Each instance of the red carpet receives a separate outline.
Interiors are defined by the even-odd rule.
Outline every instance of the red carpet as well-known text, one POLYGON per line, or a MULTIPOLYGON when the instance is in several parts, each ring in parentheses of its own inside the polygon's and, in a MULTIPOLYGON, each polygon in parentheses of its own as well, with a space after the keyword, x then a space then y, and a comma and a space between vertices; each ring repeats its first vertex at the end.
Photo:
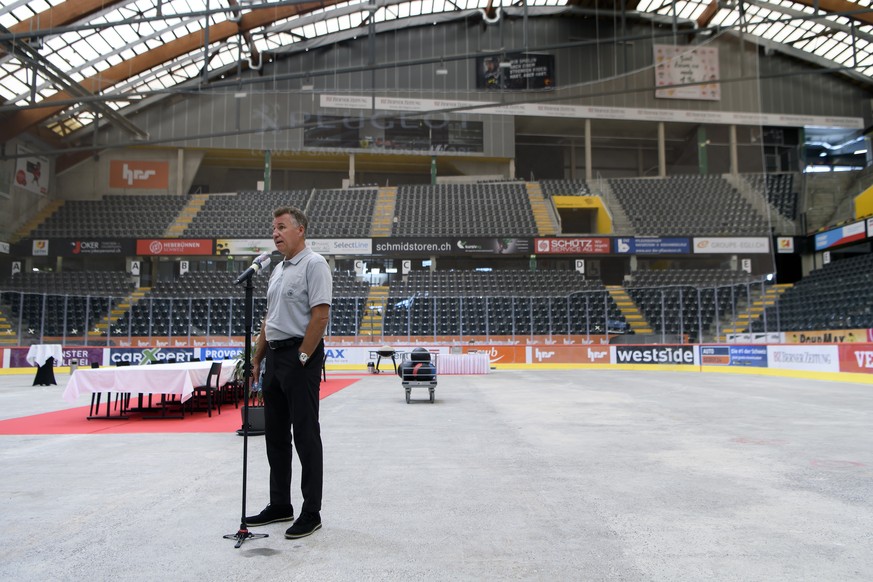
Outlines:
MULTIPOLYGON (((234 432, 241 427, 241 410, 224 404, 220 416, 214 410, 211 418, 204 412, 198 412, 183 419, 151 420, 143 420, 140 414, 134 413, 126 420, 88 420, 89 406, 80 407, 59 411, 0 421, 0 435, 96 434, 162 433, 181 433, 234 432)), ((357 378, 337 378, 321 382, 320 399, 322 399, 343 389, 356 382, 357 378)))

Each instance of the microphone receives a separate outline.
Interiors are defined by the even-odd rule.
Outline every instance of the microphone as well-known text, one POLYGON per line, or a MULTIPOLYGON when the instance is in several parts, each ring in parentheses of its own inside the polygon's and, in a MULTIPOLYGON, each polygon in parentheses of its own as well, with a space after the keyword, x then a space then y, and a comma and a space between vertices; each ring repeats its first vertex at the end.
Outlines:
POLYGON ((271 262, 270 254, 266 252, 258 256, 253 262, 251 266, 236 279, 235 284, 239 284, 247 280, 261 270, 267 267, 271 262))

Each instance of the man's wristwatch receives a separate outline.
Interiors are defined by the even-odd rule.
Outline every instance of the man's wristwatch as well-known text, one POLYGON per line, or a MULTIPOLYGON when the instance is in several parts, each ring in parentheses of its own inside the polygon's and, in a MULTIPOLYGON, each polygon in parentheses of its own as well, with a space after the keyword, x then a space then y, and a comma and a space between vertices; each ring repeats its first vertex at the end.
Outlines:
POLYGON ((300 352, 298 356, 300 363, 305 366, 308 361, 309 357, 309 355, 303 352, 300 352))

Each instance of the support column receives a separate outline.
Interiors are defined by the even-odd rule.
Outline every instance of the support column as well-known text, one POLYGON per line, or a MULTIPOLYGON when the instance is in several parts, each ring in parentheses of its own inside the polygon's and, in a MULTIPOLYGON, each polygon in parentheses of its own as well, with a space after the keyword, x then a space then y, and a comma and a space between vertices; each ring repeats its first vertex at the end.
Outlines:
POLYGON ((698 171, 700 175, 708 175, 708 151, 707 147, 709 142, 706 136, 706 126, 700 125, 697 132, 698 138, 698 171))
POLYGON ((665 127, 664 122, 658 122, 658 157, 659 177, 666 177, 666 155, 665 132, 665 127))
POLYGON ((271 150, 267 149, 269 150, 265 150, 264 169, 264 191, 271 191, 271 150))
POLYGON ((570 180, 575 180, 577 175, 576 160, 576 143, 575 139, 570 139, 569 163, 570 171, 568 176, 570 180))
POLYGON ((355 165, 356 161, 355 154, 351 154, 349 161, 349 185, 353 187, 356 183, 356 172, 355 165))
POLYGON ((592 155, 591 123, 590 119, 585 119, 585 170, 586 182, 590 182, 593 180, 592 155))
POLYGON ((176 191, 176 195, 185 195, 184 189, 185 163, 184 149, 180 148, 177 151, 177 170, 176 191))
POLYGON ((730 161, 730 174, 735 175, 739 174, 738 159, 737 130, 736 125, 735 125, 729 125, 729 139, 730 161))

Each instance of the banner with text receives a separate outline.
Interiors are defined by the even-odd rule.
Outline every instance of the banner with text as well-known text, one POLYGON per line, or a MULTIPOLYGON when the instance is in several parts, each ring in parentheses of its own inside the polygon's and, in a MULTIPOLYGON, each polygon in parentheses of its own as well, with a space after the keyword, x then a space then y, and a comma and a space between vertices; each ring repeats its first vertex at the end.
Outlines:
POLYGON ((530 254, 531 244, 531 238, 487 238, 465 237, 451 238, 429 237, 389 237, 391 238, 372 238, 372 253, 376 255, 403 256, 462 255, 466 254, 485 255, 525 255, 530 254))
POLYGON ((604 237, 556 237, 554 238, 539 238, 535 239, 535 254, 611 254, 611 239, 604 237))
POLYGON ((136 255, 159 256, 213 255, 213 243, 212 239, 140 239, 136 241, 136 255))
POLYGON ((766 237, 721 237, 717 238, 703 237, 696 237, 693 239, 694 251, 695 254, 755 254, 768 253, 770 249, 770 239, 766 237))

